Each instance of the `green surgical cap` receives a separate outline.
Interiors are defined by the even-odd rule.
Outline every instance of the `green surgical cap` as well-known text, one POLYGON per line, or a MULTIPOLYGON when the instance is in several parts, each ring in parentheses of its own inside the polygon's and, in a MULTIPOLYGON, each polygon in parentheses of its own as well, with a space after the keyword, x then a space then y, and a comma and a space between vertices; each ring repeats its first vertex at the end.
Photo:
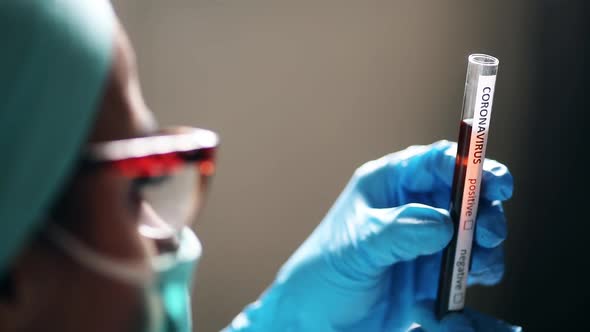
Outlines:
POLYGON ((0 274, 4 271, 44 220, 44 216, 64 183, 90 130, 102 93, 102 89, 109 71, 116 23, 116 19, 110 4, 107 0, 0 0, 0 274))

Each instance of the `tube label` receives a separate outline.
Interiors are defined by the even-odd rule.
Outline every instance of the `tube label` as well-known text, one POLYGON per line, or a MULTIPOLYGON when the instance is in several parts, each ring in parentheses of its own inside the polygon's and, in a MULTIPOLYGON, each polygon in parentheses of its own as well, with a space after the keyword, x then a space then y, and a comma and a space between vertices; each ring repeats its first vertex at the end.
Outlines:
POLYGON ((497 76, 479 76, 472 123, 472 127, 467 165, 458 230, 456 250, 455 254, 448 309, 452 311, 464 309, 468 272, 470 259, 481 185, 481 177, 487 142, 496 77, 497 76))

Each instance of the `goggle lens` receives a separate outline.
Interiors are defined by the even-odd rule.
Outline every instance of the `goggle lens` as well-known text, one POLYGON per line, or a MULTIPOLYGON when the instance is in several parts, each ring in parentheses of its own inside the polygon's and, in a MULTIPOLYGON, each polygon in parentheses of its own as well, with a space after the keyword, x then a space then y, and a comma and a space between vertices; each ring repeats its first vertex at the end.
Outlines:
POLYGON ((170 238, 177 234, 186 226, 191 226, 198 215, 206 194, 209 180, 215 171, 215 154, 218 143, 217 135, 209 130, 183 127, 168 129, 162 135, 101 143, 91 146, 85 165, 91 167, 105 165, 110 167, 118 173, 132 181, 133 190, 141 209, 139 230, 143 235, 153 238, 170 238))
POLYGON ((206 182, 205 176, 201 173, 199 165, 189 164, 178 168, 172 173, 165 176, 149 179, 145 184, 139 184, 139 194, 142 201, 142 212, 140 230, 147 235, 154 237, 167 237, 171 233, 179 232, 185 226, 191 226, 202 204, 203 197, 206 191, 204 187, 206 182))

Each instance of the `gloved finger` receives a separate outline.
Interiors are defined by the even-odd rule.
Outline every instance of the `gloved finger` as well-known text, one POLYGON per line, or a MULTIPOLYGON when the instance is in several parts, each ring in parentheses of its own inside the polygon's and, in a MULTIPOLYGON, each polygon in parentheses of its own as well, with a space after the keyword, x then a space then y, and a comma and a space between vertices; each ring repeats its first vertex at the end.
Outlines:
POLYGON ((463 313, 452 313, 445 316, 442 320, 438 320, 434 313, 434 301, 422 301, 415 304, 413 310, 413 315, 414 321, 421 326, 410 331, 442 332, 461 331, 484 332, 492 331, 497 332, 522 332, 521 328, 517 326, 513 326, 505 322, 484 314, 475 311, 468 308, 465 309, 463 313))
POLYGON ((415 283, 414 291, 416 300, 431 300, 435 298, 438 290, 438 280, 441 269, 442 256, 442 252, 439 252, 432 255, 427 255, 419 257, 414 261, 415 271, 416 272, 414 277, 415 283))
POLYGON ((425 205, 413 203, 390 209, 368 209, 367 221, 359 224, 359 229, 355 230, 359 241, 357 247, 362 250, 361 255, 364 261, 368 259, 380 267, 388 267, 397 262, 411 260, 423 255, 430 255, 443 249, 452 238, 453 230, 447 210, 438 209, 425 205))
POLYGON ((446 316, 441 320, 438 320, 435 314, 434 307, 434 301, 431 300, 421 301, 413 305, 412 316, 414 323, 419 324, 421 330, 417 331, 436 332, 475 332, 474 328, 473 328, 469 319, 463 315, 459 314, 450 314, 446 316))
POLYGON ((409 332, 425 332, 425 330, 418 324, 415 323, 411 325, 408 331, 409 332))
MULTIPOLYGON (((395 156, 395 160, 401 169, 399 171, 399 184, 404 188, 410 191, 417 192, 432 192, 440 186, 440 179, 451 179, 455 163, 455 158, 456 144, 445 140, 441 140, 426 146, 411 147, 403 151, 405 154, 395 156)), ((449 189, 451 185, 443 186, 444 190, 449 189)))
MULTIPOLYGON (((507 167, 495 160, 489 159, 485 159, 482 169, 482 180, 481 197, 490 201, 497 200, 503 201, 508 199, 512 196, 513 188, 513 178, 507 167)), ((439 157, 437 160, 440 164, 433 168, 441 182, 444 183, 447 188, 451 188, 453 179, 454 167, 457 145, 453 144, 443 151, 444 158, 439 157), (452 166, 450 166, 449 158, 452 160, 452 166)))
MULTIPOLYGON (((475 240, 478 245, 488 248, 496 247, 504 241, 507 235, 507 226, 506 219, 501 201, 490 201, 483 199, 479 201, 478 210, 478 214, 475 233, 475 240)), ((440 191, 431 194, 425 193, 410 193, 405 196, 411 201, 439 208, 447 209, 449 204, 449 192, 445 191, 440 191)))
POLYGON ((428 205, 431 205, 440 208, 447 209, 447 211, 450 207, 451 197, 451 189, 449 188, 446 190, 436 190, 428 194, 431 197, 432 203, 428 205))
POLYGON ((504 250, 502 245, 494 248, 486 248, 476 245, 473 247, 473 259, 471 268, 469 272, 468 281, 468 285, 494 285, 500 282, 504 274, 505 269, 504 258, 504 250))
POLYGON ((498 200, 494 201, 481 200, 479 204, 475 233, 476 244, 486 248, 492 248, 498 246, 505 240, 507 233, 507 227, 506 220, 501 201, 498 200))
POLYGON ((496 200, 504 201, 510 198, 513 192, 513 177, 506 166, 492 159, 486 159, 483 165, 482 180, 481 197, 491 201, 496 200))
POLYGON ((427 205, 448 210, 450 203, 450 190, 440 190, 432 192, 407 192, 403 195, 404 197, 403 202, 400 204, 407 203, 418 203, 427 205))
MULTIPOLYGON (((354 176, 355 189, 365 198, 368 206, 375 208, 388 208, 397 205, 412 202, 417 202, 447 209, 449 207, 457 147, 456 143, 442 140, 426 146, 412 146, 406 149, 366 163, 357 169, 354 176), (416 199, 412 197, 422 193, 427 196, 416 199)), ((511 174, 505 166, 494 160, 485 159, 483 167, 481 198, 489 200, 506 200, 512 195, 513 181, 511 174)))
POLYGON ((473 327, 474 327, 476 332, 490 332, 503 331, 518 332, 522 332, 522 328, 518 326, 514 326, 508 323, 485 314, 476 311, 469 308, 465 308, 464 315, 469 318, 473 327))
MULTIPOLYGON (((419 146, 411 147, 405 150, 400 154, 394 154, 389 158, 393 158, 402 169, 400 173, 400 184, 405 188, 411 191, 426 192, 434 192, 438 190, 446 190, 450 189, 452 185, 454 169, 456 161, 457 143, 442 140, 427 146, 419 146)), ((481 196, 489 200, 506 200, 511 197, 513 189, 513 178, 506 166, 492 159, 485 159, 482 174, 482 185, 481 196)))
POLYGON ((354 182, 356 182, 356 189, 365 199, 368 206, 375 208, 387 208, 410 202, 422 202, 404 199, 408 193, 431 192, 437 178, 430 170, 432 165, 441 163, 431 160, 442 154, 435 152, 443 150, 452 143, 446 141, 442 141, 426 146, 412 146, 405 149, 368 162, 357 169, 353 177, 354 182), (404 182, 409 187, 405 189, 404 182))

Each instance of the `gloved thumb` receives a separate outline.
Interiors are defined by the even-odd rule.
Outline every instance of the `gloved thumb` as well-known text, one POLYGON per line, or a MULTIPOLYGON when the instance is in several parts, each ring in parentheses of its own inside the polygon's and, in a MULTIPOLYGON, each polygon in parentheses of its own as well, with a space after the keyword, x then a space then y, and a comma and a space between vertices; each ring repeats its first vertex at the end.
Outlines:
POLYGON ((369 209, 367 222, 362 225, 367 232, 360 232, 361 240, 358 245, 364 247, 364 254, 372 259, 374 265, 381 267, 387 267, 398 262, 412 260, 419 256, 433 254, 443 249, 451 240, 453 233, 453 229, 449 214, 446 210, 436 208, 422 204, 412 203, 398 207, 382 209, 369 209))

